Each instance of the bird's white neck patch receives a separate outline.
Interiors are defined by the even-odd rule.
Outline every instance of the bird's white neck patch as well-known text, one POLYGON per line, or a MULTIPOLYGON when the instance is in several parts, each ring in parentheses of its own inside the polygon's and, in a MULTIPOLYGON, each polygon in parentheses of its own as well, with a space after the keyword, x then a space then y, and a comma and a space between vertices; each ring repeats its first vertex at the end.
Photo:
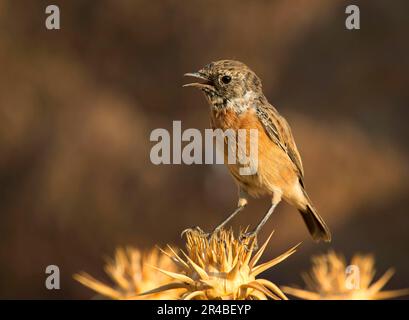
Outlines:
POLYGON ((228 100, 227 104, 227 108, 231 108, 236 110, 240 113, 241 113, 247 110, 252 107, 254 99, 256 98, 256 93, 255 95, 254 91, 249 90, 251 91, 247 91, 243 97, 240 97, 228 100))
POLYGON ((254 91, 250 90, 248 91, 247 91, 243 98, 243 100, 247 100, 248 101, 252 100, 256 97, 256 93, 255 95, 254 91))

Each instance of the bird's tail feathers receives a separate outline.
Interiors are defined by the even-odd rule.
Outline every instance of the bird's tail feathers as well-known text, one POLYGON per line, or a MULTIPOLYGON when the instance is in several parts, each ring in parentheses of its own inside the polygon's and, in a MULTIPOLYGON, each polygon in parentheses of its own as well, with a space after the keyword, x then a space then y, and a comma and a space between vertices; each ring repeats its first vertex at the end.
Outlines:
POLYGON ((307 205, 303 208, 299 210, 304 221, 312 237, 316 241, 320 241, 331 242, 331 234, 328 227, 321 216, 319 215, 317 211, 311 203, 307 194, 305 192, 305 195, 308 200, 307 205))

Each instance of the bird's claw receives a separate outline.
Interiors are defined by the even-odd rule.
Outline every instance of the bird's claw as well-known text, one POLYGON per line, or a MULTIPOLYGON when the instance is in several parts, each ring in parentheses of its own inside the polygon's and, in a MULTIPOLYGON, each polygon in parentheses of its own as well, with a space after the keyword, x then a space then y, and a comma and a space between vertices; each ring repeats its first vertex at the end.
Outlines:
POLYGON ((208 238, 212 234, 204 232, 199 226, 194 226, 196 227, 184 229, 181 233, 181 234, 182 239, 184 235, 188 233, 197 233, 201 236, 208 238))
POLYGON ((254 251, 258 249, 257 237, 257 233, 253 231, 254 232, 249 232, 243 233, 239 236, 239 240, 240 244, 244 246, 247 251, 253 250, 254 251))

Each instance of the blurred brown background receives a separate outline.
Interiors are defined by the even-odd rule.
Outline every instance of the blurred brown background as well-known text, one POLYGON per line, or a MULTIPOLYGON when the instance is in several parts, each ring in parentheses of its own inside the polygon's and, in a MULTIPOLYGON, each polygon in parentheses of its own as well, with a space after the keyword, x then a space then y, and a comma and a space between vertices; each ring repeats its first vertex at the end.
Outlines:
MULTIPOLYGON (((356 251, 375 253, 379 272, 395 265, 397 272, 387 288, 409 287, 408 142, 409 134, 408 118, 409 84, 408 1, 341 1, 315 0, 293 1, 133 1, 129 0, 73 1, 3 1, 0 6, 0 298, 89 298, 93 294, 73 280, 71 275, 81 269, 103 279, 103 256, 112 254, 116 246, 130 244, 143 248, 167 243, 182 244, 179 234, 186 227, 197 225, 209 230, 233 209, 236 203, 236 187, 223 166, 197 165, 154 166, 149 160, 150 132, 157 127, 171 129, 172 120, 182 120, 182 128, 207 128, 209 124, 207 104, 199 91, 182 89, 183 73, 196 70, 212 60, 232 58, 246 62, 262 79, 266 96, 290 122, 303 159, 309 193, 334 233, 331 246, 313 243, 295 209, 281 205, 260 236, 263 240, 272 229, 276 230, 266 258, 282 252, 299 241, 304 241, 300 251, 270 272, 269 276, 279 284, 302 284, 299 273, 309 267, 310 256, 334 248, 349 256, 356 251), (61 268, 61 291, 47 291, 44 285, 45 267, 54 263, 61 268), (61 31, 47 31, 44 25, 47 4, 58 4, 61 10, 61 31), (361 31, 345 30, 345 6, 352 3, 361 8, 361 31)), ((234 229, 258 222, 270 203, 267 199, 257 199, 233 222, 234 229)))

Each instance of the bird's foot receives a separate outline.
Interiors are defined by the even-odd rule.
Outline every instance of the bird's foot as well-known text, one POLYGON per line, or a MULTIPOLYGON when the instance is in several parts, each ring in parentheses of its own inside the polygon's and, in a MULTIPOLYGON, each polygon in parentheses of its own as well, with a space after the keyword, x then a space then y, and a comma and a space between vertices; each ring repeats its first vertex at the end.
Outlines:
POLYGON ((201 237, 206 238, 206 239, 209 243, 213 238, 220 242, 222 241, 219 236, 221 229, 222 228, 216 228, 211 232, 208 233, 202 230, 200 227, 196 226, 192 228, 188 228, 182 231, 181 236, 182 238, 185 234, 192 233, 193 233, 201 237))
POLYGON ((250 250, 254 251, 258 249, 257 236, 257 232, 254 231, 250 232, 242 233, 239 237, 239 242, 245 247, 247 251, 251 251, 250 250))
POLYGON ((204 237, 208 239, 212 234, 213 233, 207 233, 202 230, 199 226, 194 226, 196 227, 188 228, 186 229, 181 232, 181 237, 183 238, 184 235, 190 233, 194 233, 199 235, 200 236, 204 237))

